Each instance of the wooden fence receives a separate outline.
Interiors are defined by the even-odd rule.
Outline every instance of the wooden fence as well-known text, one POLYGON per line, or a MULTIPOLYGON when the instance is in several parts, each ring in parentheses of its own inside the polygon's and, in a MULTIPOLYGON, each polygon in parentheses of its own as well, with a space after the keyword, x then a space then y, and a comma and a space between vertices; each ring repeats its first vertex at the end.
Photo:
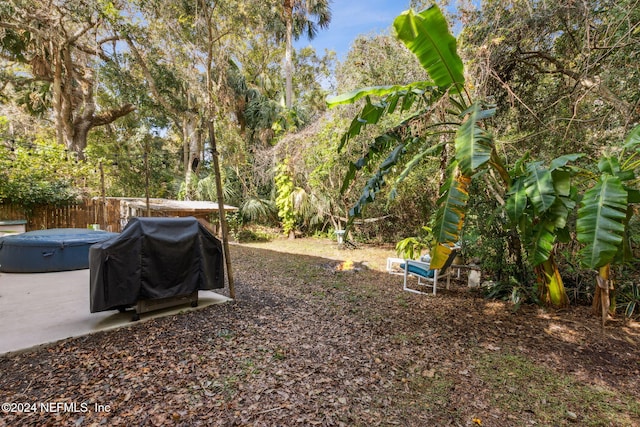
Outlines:
MULTIPOLYGON (((81 200, 73 205, 59 207, 53 206, 39 206, 29 210, 10 204, 0 204, 0 220, 26 220, 26 231, 57 228, 86 228, 96 223, 100 229, 120 233, 131 217, 147 215, 147 205, 145 199, 139 198, 95 197, 81 200)), ((216 229, 218 204, 211 202, 181 202, 162 199, 150 199, 148 215, 155 217, 178 217, 193 216, 205 221, 209 228, 215 233, 216 229)), ((237 207, 225 206, 226 211, 236 211, 237 207)))
POLYGON ((26 210, 19 206, 8 204, 0 204, 0 220, 26 220, 26 231, 56 228, 86 228, 93 224, 98 224, 100 228, 108 231, 121 232, 122 223, 119 200, 107 199, 105 205, 100 197, 92 199, 84 199, 73 205, 57 207, 53 206, 38 206, 30 210, 26 210))

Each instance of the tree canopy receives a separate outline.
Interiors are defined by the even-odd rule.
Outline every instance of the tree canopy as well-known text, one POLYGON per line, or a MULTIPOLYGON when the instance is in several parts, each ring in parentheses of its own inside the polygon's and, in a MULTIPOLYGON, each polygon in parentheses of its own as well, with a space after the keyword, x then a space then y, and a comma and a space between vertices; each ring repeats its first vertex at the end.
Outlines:
MULTIPOLYGON (((438 243, 449 244, 461 239, 465 256, 482 258, 498 283, 536 282, 543 287, 561 284, 548 279, 566 265, 584 265, 595 268, 627 262, 638 244, 636 201, 638 168, 634 132, 640 120, 640 9, 636 0, 539 2, 530 0, 461 2, 458 10, 421 1, 406 2, 415 8, 390 21, 388 32, 359 35, 341 63, 332 52, 320 53, 309 47, 295 50, 291 40, 323 32, 332 18, 331 2, 280 0, 166 2, 157 0, 83 1, 9 0, 0 4, 0 135, 2 139, 0 197, 6 203, 70 203, 76 196, 101 193, 94 170, 103 170, 106 195, 211 198, 217 194, 218 178, 226 199, 242 208, 236 225, 258 221, 285 228, 288 233, 330 233, 345 226, 351 214, 352 232, 361 240, 397 241, 430 230, 438 243), (612 207, 611 219, 625 214, 612 249, 602 242, 606 230, 595 225, 586 199, 612 207), (610 197, 626 193, 625 209, 610 197), (328 94, 335 107, 327 111, 328 94)), ((547 300, 556 294, 530 292, 534 299, 547 300)))

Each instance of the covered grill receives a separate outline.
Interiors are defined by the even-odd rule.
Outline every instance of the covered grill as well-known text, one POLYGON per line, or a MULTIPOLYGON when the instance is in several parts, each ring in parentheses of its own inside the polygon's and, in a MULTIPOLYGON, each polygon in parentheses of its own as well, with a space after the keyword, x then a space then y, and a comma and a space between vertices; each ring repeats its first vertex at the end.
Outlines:
POLYGON ((128 307, 137 305, 136 316, 142 312, 190 301, 194 307, 197 303, 197 291, 224 288, 223 250, 221 242, 193 217, 184 218, 132 218, 120 235, 116 237, 92 246, 89 251, 90 277, 90 309, 92 313, 115 309, 123 310, 128 307))

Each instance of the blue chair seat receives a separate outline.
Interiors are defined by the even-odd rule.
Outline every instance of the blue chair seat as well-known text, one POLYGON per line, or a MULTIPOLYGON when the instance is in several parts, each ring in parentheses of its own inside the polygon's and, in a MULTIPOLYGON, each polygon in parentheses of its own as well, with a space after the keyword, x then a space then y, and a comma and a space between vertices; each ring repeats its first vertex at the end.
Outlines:
POLYGON ((433 270, 429 269, 431 260, 428 256, 423 257, 418 261, 407 260, 401 264, 404 274, 404 279, 403 290, 420 294, 425 294, 425 292, 408 286, 408 276, 414 276, 418 278, 418 286, 424 286, 431 287, 433 295, 435 295, 438 282, 446 278, 447 286, 447 290, 449 287, 451 275, 450 267, 460 247, 455 246, 450 248, 448 256, 441 269, 433 270), (423 278, 428 283, 422 283, 423 278))
MULTIPOLYGON (((434 276, 434 270, 428 269, 423 268, 417 265, 409 263, 409 265, 407 269, 410 273, 418 275, 427 278, 433 278, 434 276)), ((405 263, 401 263, 403 264, 400 264, 400 268, 405 269, 405 263)))

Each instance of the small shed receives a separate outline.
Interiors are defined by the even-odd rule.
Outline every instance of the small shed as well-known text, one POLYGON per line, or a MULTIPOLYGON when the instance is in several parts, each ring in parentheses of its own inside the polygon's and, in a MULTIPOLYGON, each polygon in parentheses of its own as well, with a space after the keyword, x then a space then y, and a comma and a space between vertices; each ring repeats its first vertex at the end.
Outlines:
MULTIPOLYGON (((106 197, 103 215, 100 208, 96 208, 96 224, 102 224, 108 230, 121 232, 132 217, 194 217, 208 225, 211 231, 216 232, 216 226, 209 221, 211 214, 218 215, 218 203, 209 201, 183 201, 159 198, 149 198, 149 215, 147 215, 147 198, 115 197, 106 197), (106 218, 105 222, 102 217, 106 218)), ((236 206, 224 205, 225 212, 234 212, 239 210, 236 206)), ((102 205, 103 198, 96 196, 93 200, 94 204, 102 205)))
MULTIPOLYGON (((149 213, 151 217, 188 217, 192 216, 209 224, 209 218, 212 213, 217 214, 219 210, 218 203, 209 201, 181 201, 168 199, 152 198, 149 201, 149 213)), ((147 216, 147 203, 145 198, 123 198, 120 203, 121 218, 124 222, 123 227, 128 223, 131 217, 138 217, 147 216)), ((225 212, 234 212, 239 210, 236 206, 224 205, 225 212)), ((214 232, 216 226, 210 225, 214 232)))

